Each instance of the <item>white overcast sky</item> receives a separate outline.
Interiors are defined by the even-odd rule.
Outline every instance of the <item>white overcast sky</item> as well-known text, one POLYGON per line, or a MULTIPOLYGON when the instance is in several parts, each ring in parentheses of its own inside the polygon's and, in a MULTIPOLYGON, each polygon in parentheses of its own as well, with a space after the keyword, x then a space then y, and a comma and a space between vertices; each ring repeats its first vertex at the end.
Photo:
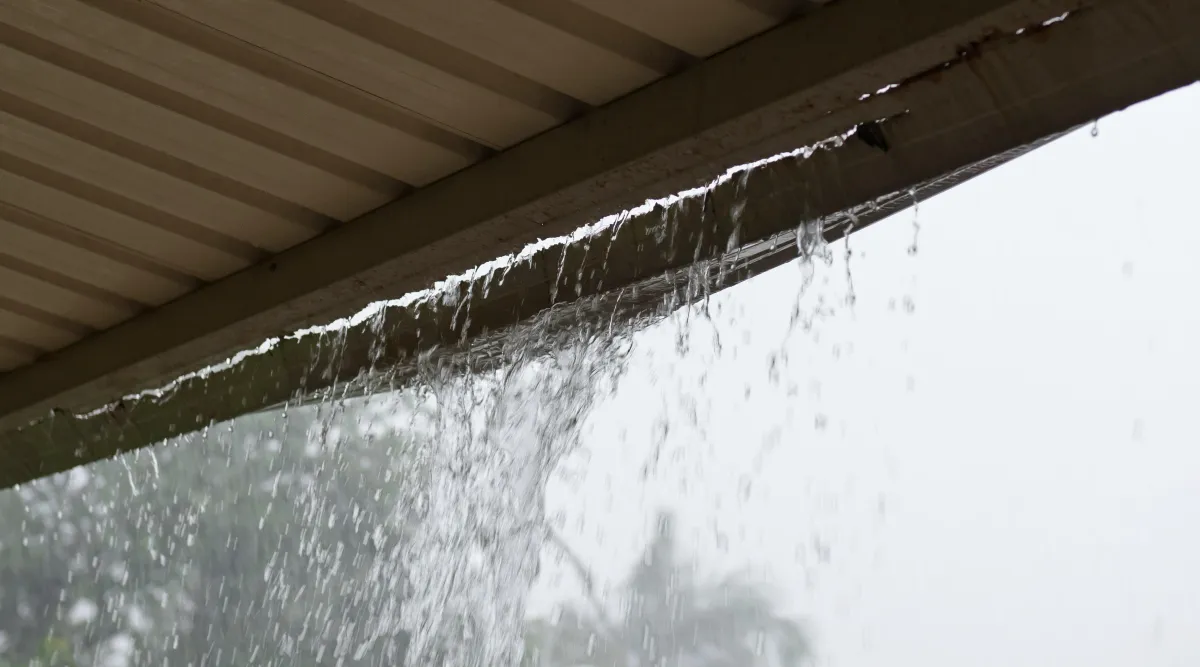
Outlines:
MULTIPOLYGON (((675 324, 641 333, 631 370, 614 397, 595 409, 583 451, 564 466, 578 477, 551 486, 549 506, 565 518, 563 533, 604 579, 615 582, 638 554, 657 506, 678 510, 688 546, 707 573, 743 571, 771 584, 785 607, 809 619, 817 633, 822 664, 842 667, 1200 666, 1200 297, 1200 214, 1196 204, 1200 181, 1200 87, 1193 86, 1100 121, 1098 138, 1085 129, 853 236, 851 274, 858 303, 847 308, 844 261, 823 270, 800 304, 808 310, 820 299, 836 310, 808 332, 785 333, 801 275, 792 265, 721 293, 714 326, 692 323, 693 350, 682 357, 674 349, 675 324), (768 372, 770 354, 788 355, 774 380, 768 372), (664 419, 671 427, 660 445, 652 435, 664 419), (914 217, 919 224, 918 253, 910 257, 914 217), (719 354, 711 344, 714 328, 724 343, 719 354)), ((548 570, 534 607, 541 610, 565 589, 561 574, 548 570)))

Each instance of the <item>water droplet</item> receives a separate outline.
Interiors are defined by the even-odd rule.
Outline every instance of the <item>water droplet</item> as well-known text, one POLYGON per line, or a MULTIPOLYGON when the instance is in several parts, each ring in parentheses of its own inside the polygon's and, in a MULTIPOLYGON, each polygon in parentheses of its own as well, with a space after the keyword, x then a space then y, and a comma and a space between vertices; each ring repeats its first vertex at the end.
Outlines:
POLYGON ((909 189, 909 195, 913 205, 913 215, 912 224, 913 234, 912 241, 907 251, 910 256, 914 256, 918 254, 920 228, 921 228, 919 216, 919 202, 917 197, 917 193, 915 189, 909 189))

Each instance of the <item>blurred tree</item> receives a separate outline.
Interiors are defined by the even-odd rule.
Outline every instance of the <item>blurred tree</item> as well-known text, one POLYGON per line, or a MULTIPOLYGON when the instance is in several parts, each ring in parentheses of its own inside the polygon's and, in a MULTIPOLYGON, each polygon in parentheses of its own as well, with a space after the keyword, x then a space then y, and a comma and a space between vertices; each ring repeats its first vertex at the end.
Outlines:
POLYGON ((344 659, 347 665, 395 665, 403 661, 404 634, 367 621, 374 601, 398 597, 399 592, 379 590, 373 569, 390 558, 400 541, 403 522, 395 519, 395 462, 411 444, 413 431, 402 422, 416 407, 411 397, 397 396, 387 402, 387 414, 375 414, 361 401, 337 409, 319 406, 248 416, 198 436, 109 460, 0 493, 0 666, 66 667, 78 664, 111 667, 139 664, 272 665, 322 665, 344 659))
POLYGON ((659 531, 649 545, 643 558, 629 575, 621 605, 625 613, 621 623, 613 621, 591 590, 591 576, 582 561, 559 542, 585 583, 590 609, 568 606, 554 623, 539 619, 530 623, 525 662, 526 667, 752 667, 795 667, 811 655, 811 641, 801 625, 776 614, 771 600, 754 586, 731 579, 712 586, 701 586, 692 581, 678 559, 673 515, 663 512, 659 517, 659 531))

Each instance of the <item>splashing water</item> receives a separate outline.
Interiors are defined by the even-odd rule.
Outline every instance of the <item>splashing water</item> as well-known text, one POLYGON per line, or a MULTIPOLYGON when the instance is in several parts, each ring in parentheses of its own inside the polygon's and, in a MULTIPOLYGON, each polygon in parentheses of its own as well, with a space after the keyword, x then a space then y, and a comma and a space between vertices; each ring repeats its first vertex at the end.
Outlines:
MULTIPOLYGON (((415 360, 403 381, 376 372, 366 390, 349 382, 321 395, 318 401, 242 418, 147 450, 41 481, 0 499, 0 522, 22 516, 23 555, 15 588, 0 593, 0 614, 22 618, 20 639, 1 651, 17 656, 72 656, 80 664, 119 667, 147 664, 281 667, 285 665, 488 667, 493 665, 660 664, 669 656, 716 653, 741 664, 797 664, 779 657, 807 655, 809 641, 797 627, 774 616, 766 596, 739 583, 684 582, 670 544, 652 543, 653 560, 634 575, 624 611, 612 610, 599 589, 590 591, 598 624, 577 637, 527 609, 555 532, 545 505, 553 474, 575 453, 594 404, 602 402, 626 371, 631 334, 671 313, 680 354, 688 354, 694 317, 709 320, 710 288, 725 264, 701 261, 682 271, 638 285, 663 300, 642 319, 616 321, 598 298, 561 306, 475 345, 435 351, 415 360), (701 635, 715 622, 720 633, 704 641, 673 634, 679 622, 701 635), (380 391, 394 380, 401 389, 380 391)), ((801 224, 793 236, 804 290, 834 258, 819 220, 801 224)), ((334 353, 348 344, 337 330, 321 340, 334 353)), ((469 317, 470 303, 449 303, 459 322, 469 317)), ((560 537, 550 559, 573 553, 560 537)), ((577 558, 576 570, 588 581, 587 565, 577 558)), ((646 462, 647 476, 662 462, 646 462)))
MULTIPOLYGON (((20 529, 49 566, 62 558, 73 577, 95 571, 102 586, 62 587, 62 600, 29 598, 31 629, 62 615, 75 630, 59 650, 116 666, 137 664, 278 665, 296 664, 485 666, 518 664, 524 653, 524 600, 535 579, 545 537, 544 486, 561 458, 576 445, 588 408, 606 392, 622 369, 623 337, 607 325, 564 328, 536 320, 499 338, 490 350, 490 370, 472 373, 472 357, 432 357, 420 363, 413 389, 346 401, 332 396, 319 404, 248 417, 134 456, 123 457, 33 484, 20 497, 24 510, 0 506, 0 520, 21 514, 34 523, 20 529), (86 548, 74 556, 80 540, 61 540, 63 530, 78 534, 86 548), (165 524, 164 510, 177 518, 165 524)), ((16 650, 36 653, 45 647, 20 643, 16 650)))
POLYGON ((414 456, 421 464, 411 467, 402 482, 410 530, 403 558, 411 588, 398 620, 413 633, 409 664, 469 666, 516 664, 524 653, 524 598, 537 573, 538 556, 545 537, 543 501, 545 483, 561 459, 576 445, 587 408, 596 400, 602 376, 613 377, 619 370, 620 350, 613 340, 589 336, 547 357, 518 363, 488 375, 466 375, 441 368, 424 368, 422 376, 433 411, 433 436, 414 456))
POLYGON ((909 191, 909 196, 912 202, 913 217, 912 220, 912 231, 913 229, 912 241, 908 249, 909 255, 916 256, 919 251, 919 244, 920 226, 919 203, 915 189, 909 191))
MULTIPOLYGON (((470 348, 461 342, 488 295, 518 264, 503 265, 479 290, 439 294, 455 317, 444 347, 408 360, 405 373, 382 367, 270 412, 248 415, 154 447, 0 492, 0 667, 486 666, 539 667, 791 667, 809 664, 815 648, 804 619, 832 619, 819 638, 831 664, 872 664, 912 649, 911 609, 976 629, 966 653, 1027 650, 1006 624, 996 644, 995 599, 970 611, 979 545, 990 545, 1025 566, 1055 574, 1012 606, 1031 610, 1044 602, 1069 631, 1073 612, 1108 601, 1122 624, 1130 618, 1125 593, 1171 598, 1188 580, 1194 544, 1148 542, 1156 515, 1147 515, 1127 546, 1147 551, 1153 569, 1114 559, 1101 570, 1131 573, 1175 567, 1180 576, 1110 595, 1108 579, 1086 580, 1077 564, 1121 554, 1111 520, 1140 507, 1124 490, 1087 515, 1103 484, 1064 494, 1064 484, 1080 472, 1077 455, 1034 432, 1007 413, 986 413, 968 388, 973 378, 996 379, 954 359, 945 366, 935 429, 915 429, 922 415, 909 362, 888 368, 908 324, 871 306, 896 291, 895 272, 875 277, 825 242, 831 229, 860 227, 857 217, 794 222, 796 230, 757 245, 795 249, 795 265, 759 278, 759 300, 712 291, 742 268, 739 235, 756 224, 743 189, 729 207, 732 258, 697 263, 620 293, 619 299, 662 299, 661 308, 641 322, 616 321, 611 302, 567 303, 586 276, 563 261, 549 266, 555 310, 470 348), (1082 558, 1048 558, 1036 548, 1044 531, 1010 533, 1034 521, 1003 521, 1005 508, 1064 517, 1056 531, 1076 539, 1082 558), (973 434, 998 445, 965 447, 958 439, 927 450, 916 466, 898 460, 945 434, 946 409, 961 394, 973 434), (871 625, 880 607, 863 607, 860 598, 889 566, 902 595, 871 625), (869 325, 879 357, 830 315, 840 310, 869 325), (888 564, 875 533, 901 539, 908 532, 910 553, 888 564), (1043 594, 1074 582, 1082 593, 1072 608, 1043 594), (1011 488, 1041 485, 1040 503, 1011 503, 1011 488), (943 581, 943 593, 953 604, 939 604, 925 590, 943 581), (978 485, 1000 494, 968 505, 978 485), (827 575, 840 567, 849 578, 831 588, 827 575), (956 458, 970 476, 945 473, 956 458), (906 480, 912 495, 889 497, 906 480), (791 315, 779 302, 796 295, 791 315)), ((1099 438, 1116 432, 1115 447, 1085 447, 1090 480, 1106 456, 1116 488, 1153 459, 1161 416, 1111 422, 1086 404, 1078 421, 1099 438), (1128 438, 1146 445, 1130 453, 1128 438)), ((921 229, 913 192, 914 211, 889 229, 895 267, 911 266, 921 229)), ((343 330, 328 330, 310 368, 337 376, 331 360, 352 344, 343 330)), ((892 300, 905 322, 921 320, 939 307, 933 296, 919 311, 911 293, 892 300)), ((1162 458, 1184 499, 1195 481, 1177 461, 1162 458)), ((1032 651, 1044 651, 1046 620, 1007 618, 1029 624, 1032 651)), ((389 330, 378 316, 370 331, 380 359, 389 352, 389 330)), ((615 237, 587 248, 603 271, 615 237)), ((1174 630, 1153 618, 1157 656, 1174 630)), ((1158 480, 1148 479, 1143 500, 1164 497, 1158 480)), ((657 229, 667 241, 675 231, 668 214, 657 229)), ((953 326, 941 341, 973 340, 953 326)), ((1111 321, 1107 299, 1096 321, 1111 321)), ((933 373, 920 391, 938 391, 933 373)), ((860 235, 854 247, 880 248, 860 235)), ((1022 583, 987 577, 1005 589, 1022 583)), ((1009 341, 1026 334, 1017 322, 1009 341)))
MULTIPOLYGON (((75 663, 111 667, 139 665, 286 665, 492 667, 494 665, 559 664, 538 661, 545 646, 585 648, 581 660, 613 654, 654 624, 656 634, 650 644, 625 657, 629 665, 660 664, 664 652, 683 654, 699 644, 670 637, 669 581, 638 584, 639 615, 615 614, 587 640, 563 643, 560 633, 538 626, 532 634, 526 607, 552 534, 544 503, 552 473, 575 451, 591 410, 624 373, 630 334, 674 311, 676 346, 687 353, 692 317, 710 318, 709 298, 743 251, 737 230, 725 245, 732 256, 706 259, 684 245, 676 216, 689 204, 684 198, 663 206, 657 231, 671 252, 692 255, 692 264, 633 284, 629 288, 558 305, 527 322, 465 343, 477 297, 500 284, 519 261, 447 281, 447 289, 426 296, 450 312, 454 335, 446 348, 297 399, 274 413, 251 414, 146 450, 30 484, 19 493, 0 496, 0 523, 20 519, 20 528, 0 526, 0 555, 6 533, 23 535, 21 556, 8 576, 19 584, 0 593, 0 617, 21 619, 19 634, 0 635, 0 665, 10 656, 49 664, 69 655, 75 663), (616 316, 622 303, 636 303, 639 316, 616 316), (482 286, 462 292, 455 280, 482 286)), ((823 219, 805 222, 769 244, 794 242, 804 290, 816 280, 818 265, 831 265, 823 219)), ((782 633, 756 624, 703 650, 733 651, 743 663, 768 654, 766 636, 792 652, 806 644, 785 624, 782 633)), ((304 373, 337 378, 336 361, 350 345, 346 326, 310 332, 321 342, 304 373)), ((584 265, 566 272, 565 252, 549 287, 551 303, 585 283, 584 265)), ((367 315, 372 359, 382 358, 389 343, 382 311, 367 315)), ((602 273, 616 239, 615 231, 603 246, 581 236, 580 249, 603 259, 602 273)), ((710 621, 704 601, 692 600, 697 630, 710 621)), ((736 589, 756 615, 769 605, 743 589, 736 589)), ((735 224, 746 204, 743 195, 730 205, 735 224)), ((418 299, 398 306, 415 311, 424 305, 418 299)), ((703 598, 712 592, 701 586, 689 593, 703 598)), ((744 191, 748 172, 734 176, 744 191)))

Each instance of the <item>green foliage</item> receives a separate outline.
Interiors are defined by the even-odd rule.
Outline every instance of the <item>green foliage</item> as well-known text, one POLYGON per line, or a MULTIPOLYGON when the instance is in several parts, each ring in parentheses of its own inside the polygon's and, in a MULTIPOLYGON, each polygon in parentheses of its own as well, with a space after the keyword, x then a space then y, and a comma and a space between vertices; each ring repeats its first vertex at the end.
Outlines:
MULTIPOLYGON (((66 639, 50 635, 43 640, 35 655, 30 658, 25 663, 25 667, 76 667, 77 663, 73 658, 74 649, 66 639)), ((0 659, 0 667, 17 667, 17 663, 10 662, 0 659)))
POLYGON ((75 667, 76 663, 73 657, 74 653, 74 648, 68 640, 60 637, 51 636, 46 638, 43 642, 36 661, 39 667, 75 667))

